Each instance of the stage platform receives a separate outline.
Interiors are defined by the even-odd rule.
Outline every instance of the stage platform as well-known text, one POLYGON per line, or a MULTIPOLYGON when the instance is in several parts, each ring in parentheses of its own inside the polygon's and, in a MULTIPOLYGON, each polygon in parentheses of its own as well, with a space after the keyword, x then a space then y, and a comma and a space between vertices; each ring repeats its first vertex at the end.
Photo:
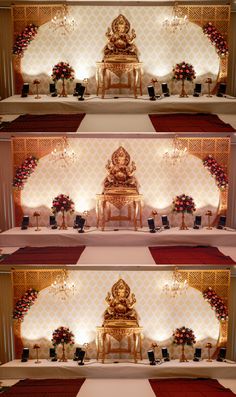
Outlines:
POLYGON ((215 228, 211 230, 204 228, 198 230, 194 229, 182 230, 178 228, 172 228, 168 230, 162 230, 156 233, 150 233, 146 227, 137 231, 130 229, 120 229, 115 231, 110 229, 103 231, 93 228, 87 230, 82 235, 75 229, 71 227, 66 230, 53 230, 46 227, 41 227, 41 230, 36 232, 34 227, 22 231, 18 226, 0 234, 0 247, 18 247, 33 246, 37 247, 50 246, 75 246, 79 245, 92 246, 117 246, 122 247, 131 246, 135 247, 139 246, 174 245, 181 245, 228 246, 232 247, 236 246, 236 230, 220 230, 215 228))
POLYGON ((41 99, 35 100, 35 96, 31 95, 24 99, 19 95, 15 95, 4 100, 0 101, 0 114, 4 115, 9 114, 23 114, 27 113, 34 114, 73 113, 102 114, 141 114, 164 112, 197 112, 223 114, 236 114, 236 98, 232 97, 218 97, 214 96, 210 98, 204 95, 199 97, 190 96, 187 98, 181 98, 177 95, 167 97, 163 97, 155 101, 150 101, 148 96, 143 96, 136 99, 129 97, 119 97, 115 99, 113 97, 109 97, 102 99, 94 95, 86 97, 84 101, 78 101, 78 98, 71 95, 65 98, 58 97, 54 98, 48 95, 42 95, 41 99))
POLYGON ((35 360, 30 360, 24 364, 19 360, 14 360, 5 364, 0 367, 0 379, 21 379, 26 378, 45 379, 56 378, 60 379, 84 377, 87 378, 114 378, 135 379, 177 377, 219 378, 224 379, 236 379, 236 363, 230 363, 213 361, 209 363, 205 360, 198 362, 191 361, 184 363, 180 363, 179 360, 173 360, 169 362, 164 362, 160 365, 150 366, 148 360, 139 361, 136 365, 132 362, 122 362, 114 363, 110 361, 104 364, 99 363, 94 360, 86 362, 84 366, 79 366, 77 362, 70 360, 64 363, 60 362, 52 362, 43 358, 39 364, 35 364, 35 360))

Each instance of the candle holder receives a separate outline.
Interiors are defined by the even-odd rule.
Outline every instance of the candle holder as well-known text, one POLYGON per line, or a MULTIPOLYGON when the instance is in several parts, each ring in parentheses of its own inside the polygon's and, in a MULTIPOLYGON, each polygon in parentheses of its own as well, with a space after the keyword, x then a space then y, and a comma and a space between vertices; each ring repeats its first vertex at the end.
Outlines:
POLYGON ((156 359, 157 355, 156 350, 158 350, 159 346, 156 342, 152 342, 151 347, 152 350, 153 348, 154 354, 156 361, 160 361, 160 359, 156 359))
POLYGON ((36 211, 33 213, 33 215, 36 219, 36 227, 35 231, 40 231, 41 229, 39 227, 39 222, 40 212, 36 211))
POLYGON ((36 87, 36 94, 35 99, 39 99, 42 97, 38 95, 40 94, 38 93, 40 81, 39 79, 35 79, 33 82, 33 83, 36 87))
POLYGON ((208 349, 208 359, 205 361, 209 362, 213 362, 212 361, 210 354, 210 351, 212 347, 212 344, 209 342, 208 342, 205 347, 208 349))
POLYGON ((89 211, 85 210, 82 214, 85 219, 85 223, 84 227, 87 229, 91 228, 90 227, 90 225, 88 225, 88 223, 87 219, 89 215, 89 211))
POLYGON ((83 84, 85 87, 85 91, 84 96, 90 96, 90 93, 88 93, 88 87, 89 79, 88 78, 84 78, 83 80, 83 84))
POLYGON ((151 214, 152 214, 154 221, 155 224, 155 219, 158 214, 158 211, 155 209, 153 209, 151 214))
POLYGON ((36 343, 33 347, 34 350, 35 348, 36 352, 36 359, 35 363, 38 364, 42 362, 38 359, 38 352, 40 348, 41 347, 37 344, 36 343))
POLYGON ((207 97, 212 97, 211 92, 211 88, 210 87, 212 83, 212 79, 211 78, 207 78, 205 81, 206 84, 207 82, 208 86, 208 92, 207 97))
POLYGON ((209 210, 204 214, 207 216, 208 216, 208 223, 207 230, 212 230, 211 224, 211 220, 212 212, 213 211, 209 210))
POLYGON ((88 356, 88 350, 90 346, 89 343, 84 343, 83 345, 85 353, 85 356, 84 361, 90 361, 90 358, 88 356))
MULTIPOLYGON (((152 80, 151 78, 151 84, 153 85, 155 93, 156 93, 156 84, 158 84, 158 82, 159 82, 157 78, 153 78, 152 80)), ((158 98, 160 96, 158 93, 158 98)))

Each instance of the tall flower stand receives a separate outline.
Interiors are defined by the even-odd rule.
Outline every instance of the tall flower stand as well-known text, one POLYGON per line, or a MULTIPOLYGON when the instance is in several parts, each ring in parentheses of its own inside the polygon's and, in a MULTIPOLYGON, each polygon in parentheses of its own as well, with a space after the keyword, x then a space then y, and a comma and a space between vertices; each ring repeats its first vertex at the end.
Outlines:
POLYGON ((59 362, 67 362, 68 361, 65 354, 65 343, 62 343, 62 355, 60 359, 59 358, 59 362))
POLYGON ((188 361, 185 355, 185 350, 184 349, 185 345, 184 344, 180 347, 182 347, 180 359, 179 361, 182 362, 188 362, 188 361))
POLYGON ((186 213, 182 212, 182 216, 181 225, 179 229, 180 230, 188 230, 188 228, 186 224, 185 223, 185 214, 186 213))
POLYGON ((62 90, 60 94, 60 97, 67 97, 67 94, 65 88, 65 80, 66 79, 62 78, 62 90))
POLYGON ((59 229, 62 230, 67 230, 67 226, 65 220, 65 212, 63 209, 62 214, 62 221, 61 225, 59 229))
POLYGON ((179 96, 180 97, 188 97, 188 96, 185 90, 185 81, 186 80, 182 79, 182 85, 181 92, 179 96))

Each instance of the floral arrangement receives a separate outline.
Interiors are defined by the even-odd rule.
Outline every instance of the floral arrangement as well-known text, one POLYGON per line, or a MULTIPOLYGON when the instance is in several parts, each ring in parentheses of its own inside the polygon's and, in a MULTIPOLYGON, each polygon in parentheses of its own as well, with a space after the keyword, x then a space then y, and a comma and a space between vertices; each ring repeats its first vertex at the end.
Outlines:
POLYGON ((53 81, 56 81, 61 79, 64 80, 73 80, 74 78, 74 70, 69 64, 69 63, 64 62, 60 62, 53 67, 51 78, 52 76, 53 81))
POLYGON ((13 319, 17 319, 19 321, 23 322, 25 316, 30 308, 34 303, 38 296, 38 291, 32 288, 29 288, 24 294, 16 303, 13 313, 13 319))
POLYGON ((179 213, 187 213, 192 214, 196 209, 194 201, 192 197, 184 194, 182 194, 180 195, 175 197, 175 198, 173 201, 173 211, 179 213))
POLYGON ((72 345, 75 343, 74 340, 74 334, 70 331, 68 327, 61 326, 55 330, 52 335, 52 343, 55 347, 56 346, 60 344, 68 344, 72 345))
POLYGON ((24 187, 24 185, 31 173, 33 173, 34 170, 38 164, 38 160, 37 158, 33 156, 30 156, 26 158, 22 164, 22 165, 17 168, 15 176, 13 180, 13 187, 18 188, 16 189, 22 190, 24 187))
POLYGON ((73 213, 74 211, 74 203, 70 198, 69 196, 64 194, 60 194, 53 199, 52 206, 52 212, 55 214, 61 211, 62 212, 68 212, 73 213))
POLYGON ((227 175, 224 170, 222 166, 220 166, 218 162, 214 159, 212 155, 208 155, 203 161, 203 163, 204 167, 208 168, 208 169, 213 177, 215 178, 216 182, 217 185, 220 190, 224 190, 227 188, 228 184, 228 179, 227 175))
POLYGON ((207 35, 213 45, 215 46, 217 54, 220 56, 224 56, 228 54, 229 50, 228 45, 226 41, 222 35, 214 25, 210 22, 209 22, 205 24, 202 29, 204 34, 207 35))
POLYGON ((178 328, 174 331, 173 336, 173 343, 177 344, 178 345, 187 345, 192 346, 196 341, 195 336, 193 330, 184 326, 180 327, 182 328, 178 328))
POLYGON ((207 289, 203 291, 203 296, 205 300, 209 302, 213 310, 215 311, 217 319, 220 320, 227 320, 228 318, 228 311, 227 307, 224 303, 223 301, 211 287, 208 287, 207 289))
POLYGON ((30 43, 34 38, 36 35, 38 31, 38 26, 34 25, 35 24, 31 24, 27 26, 26 26, 22 33, 17 36, 16 39, 13 49, 13 54, 23 57, 25 51, 30 43))
POLYGON ((186 80, 191 81, 196 78, 196 74, 194 69, 192 65, 187 63, 183 61, 182 63, 176 64, 174 68, 173 69, 173 79, 180 80, 186 80))

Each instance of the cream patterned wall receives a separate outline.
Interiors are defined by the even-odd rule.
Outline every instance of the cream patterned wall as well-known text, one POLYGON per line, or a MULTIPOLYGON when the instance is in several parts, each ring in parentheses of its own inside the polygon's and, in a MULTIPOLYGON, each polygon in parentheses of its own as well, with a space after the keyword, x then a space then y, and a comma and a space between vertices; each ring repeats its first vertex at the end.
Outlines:
MULTIPOLYGON (((76 7, 71 5, 70 9, 77 23, 75 31, 67 35, 62 35, 57 31, 51 30, 49 21, 40 27, 38 34, 25 52, 22 62, 22 69, 24 81, 31 82, 37 77, 41 80, 40 91, 47 94, 52 68, 54 64, 62 60, 67 61, 74 67, 76 74, 76 80, 81 80, 89 77, 89 84, 88 89, 90 93, 96 93, 95 74, 96 62, 102 60, 104 47, 106 43, 105 33, 113 20, 119 13, 123 13, 131 23, 131 27, 135 29, 137 37, 135 42, 139 50, 140 61, 143 62, 143 84, 145 88, 153 77, 157 77, 160 82, 170 81, 172 68, 175 64, 184 60, 193 64, 196 71, 198 82, 203 82, 206 77, 212 77, 215 81, 219 70, 219 59, 214 48, 210 43, 207 37, 203 35, 202 28, 194 23, 189 23, 187 28, 173 34, 166 31, 162 26, 162 22, 171 15, 171 7, 161 6, 156 7, 122 6, 84 6, 76 7)), ((171 81, 170 88, 173 93, 179 92, 180 87, 178 83, 171 81)), ((192 90, 192 84, 188 83, 187 88, 190 93, 192 90)), ((71 93, 74 84, 70 84, 71 93)))
MULTIPOLYGON (((48 357, 48 350, 51 345, 50 341, 53 330, 62 325, 67 326, 74 332, 76 345, 81 345, 88 342, 90 346, 89 356, 94 358, 96 353, 95 344, 96 326, 101 326, 103 321, 103 314, 106 308, 105 298, 108 291, 120 276, 128 283, 137 300, 135 308, 139 316, 139 325, 143 327, 144 338, 143 343, 145 353, 154 340, 163 346, 168 346, 172 357, 177 357, 179 353, 179 348, 171 344, 171 338, 173 330, 184 325, 193 329, 197 340, 197 346, 204 347, 208 340, 215 346, 219 335, 219 323, 208 303, 203 298, 201 292, 191 287, 187 291, 186 295, 182 295, 176 298, 172 298, 162 292, 162 287, 171 277, 172 272, 137 271, 125 271, 120 274, 116 271, 69 271, 69 281, 74 281, 76 285, 76 294, 66 301, 61 301, 49 292, 50 287, 40 291, 37 301, 30 309, 21 326, 21 333, 24 346, 31 347, 37 342, 41 345, 40 357, 48 357)), ((192 357, 193 349, 188 347, 188 356, 192 357)), ((73 351, 68 351, 70 358, 73 351)))
MULTIPOLYGON (((183 193, 192 195, 196 204, 198 214, 204 215, 207 209, 211 209, 215 215, 219 202, 219 193, 214 180, 208 171, 203 167, 201 159, 189 154, 183 162, 173 166, 167 163, 162 157, 165 152, 171 148, 171 139, 125 139, 121 140, 113 139, 77 139, 69 139, 70 144, 78 156, 78 161, 67 168, 59 168, 57 163, 51 162, 51 154, 40 159, 39 164, 28 180, 21 194, 21 200, 24 214, 32 215, 37 208, 41 213, 40 222, 43 226, 48 224, 52 199, 59 193, 69 194, 74 201, 76 212, 90 211, 89 224, 95 226, 96 222, 95 208, 96 200, 96 194, 102 193, 102 184, 106 174, 105 166, 112 153, 122 144, 130 155, 132 160, 136 163, 137 170, 135 174, 140 185, 139 190, 144 200, 143 217, 144 221, 150 216, 152 209, 158 209, 159 213, 170 213, 170 220, 172 225, 177 225, 180 221, 179 216, 171 213, 172 200, 175 196, 183 193)), ((193 221, 191 214, 186 221, 191 225, 193 221)), ((68 214, 68 221, 72 225, 72 217, 68 214)), ((203 216, 203 221, 206 225, 207 221, 203 216)))

